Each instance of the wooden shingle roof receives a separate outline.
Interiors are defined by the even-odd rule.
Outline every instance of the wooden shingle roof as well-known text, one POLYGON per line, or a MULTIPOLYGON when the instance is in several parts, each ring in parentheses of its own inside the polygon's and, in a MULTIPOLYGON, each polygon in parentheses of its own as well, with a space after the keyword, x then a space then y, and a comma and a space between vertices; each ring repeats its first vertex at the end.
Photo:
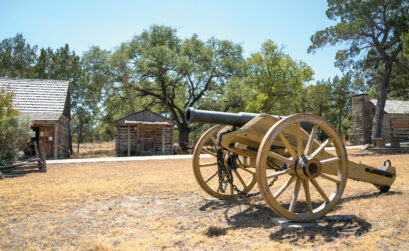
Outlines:
MULTIPOLYGON (((409 101, 391 100, 386 100, 384 111, 390 114, 409 114, 409 101)), ((377 100, 375 99, 371 99, 370 101, 375 107, 377 103, 377 100)))
POLYGON ((67 98, 69 85, 69 81, 53 80, 25 79, 12 79, 0 78, 0 88, 4 89, 7 91, 14 93, 13 102, 13 107, 18 110, 21 114, 28 115, 31 120, 59 120, 64 110, 67 98))

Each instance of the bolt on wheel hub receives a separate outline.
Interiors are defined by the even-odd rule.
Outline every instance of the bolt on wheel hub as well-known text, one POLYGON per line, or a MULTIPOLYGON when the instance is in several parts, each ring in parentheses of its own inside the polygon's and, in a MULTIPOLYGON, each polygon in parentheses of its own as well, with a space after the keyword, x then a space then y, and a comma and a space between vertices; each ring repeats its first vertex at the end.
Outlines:
POLYGON ((304 180, 308 180, 312 178, 315 178, 319 176, 322 170, 321 162, 317 159, 313 158, 309 156, 300 156, 297 160, 295 166, 295 172, 298 177, 304 180))

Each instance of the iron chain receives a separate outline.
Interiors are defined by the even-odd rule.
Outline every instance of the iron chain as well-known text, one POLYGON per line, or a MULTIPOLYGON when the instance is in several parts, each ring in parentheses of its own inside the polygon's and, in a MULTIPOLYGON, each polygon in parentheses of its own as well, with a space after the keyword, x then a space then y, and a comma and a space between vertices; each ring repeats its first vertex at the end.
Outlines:
MULTIPOLYGON (((227 187, 229 183, 233 189, 234 190, 239 194, 246 198, 247 198, 259 195, 260 193, 258 192, 250 194, 245 192, 237 187, 233 182, 233 180, 232 169, 236 169, 237 167, 236 161, 238 157, 234 154, 229 158, 227 164, 227 169, 224 162, 223 151, 222 149, 218 149, 217 152, 217 164, 218 168, 219 188, 220 192, 225 193, 227 187)), ((274 186, 273 185, 278 178, 279 177, 274 177, 274 179, 269 183, 268 187, 274 186)))

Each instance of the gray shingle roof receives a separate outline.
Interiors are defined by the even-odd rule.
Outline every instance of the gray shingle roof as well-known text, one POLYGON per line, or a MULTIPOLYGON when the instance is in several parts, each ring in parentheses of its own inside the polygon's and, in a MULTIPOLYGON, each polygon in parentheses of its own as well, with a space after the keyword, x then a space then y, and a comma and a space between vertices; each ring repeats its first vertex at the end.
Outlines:
MULTIPOLYGON (((391 100, 386 100, 385 108, 384 111, 391 114, 409 114, 409 101, 391 100)), ((376 106, 377 102, 377 100, 375 99, 371 99, 370 102, 376 106)))
POLYGON ((63 113, 69 85, 69 81, 51 80, 27 79, 12 79, 0 78, 0 87, 15 94, 13 101, 13 106, 21 113, 29 116, 31 120, 58 120, 63 113))

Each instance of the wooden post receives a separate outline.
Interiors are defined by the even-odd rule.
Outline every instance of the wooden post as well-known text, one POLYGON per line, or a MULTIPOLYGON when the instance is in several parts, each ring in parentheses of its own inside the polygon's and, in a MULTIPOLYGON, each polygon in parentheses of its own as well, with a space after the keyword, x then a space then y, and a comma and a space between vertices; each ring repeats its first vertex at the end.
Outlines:
POLYGON ((35 153, 35 155, 38 160, 39 161, 37 161, 39 169, 41 170, 42 166, 42 161, 39 160, 40 159, 39 150, 38 152, 37 142, 35 141, 33 142, 35 153))
POLYGON ((36 141, 33 142, 35 153, 35 155, 38 159, 40 157, 39 154, 38 150, 37 143, 36 141))
POLYGON ((162 129, 162 154, 165 154, 165 130, 166 126, 163 126, 162 129))
POLYGON ((54 126, 54 136, 53 140, 54 150, 54 159, 57 159, 58 155, 57 157, 58 153, 57 155, 57 149, 58 141, 57 143, 58 127, 56 123, 54 126))
POLYGON ((136 136, 136 152, 140 151, 139 150, 139 133, 140 129, 138 125, 137 127, 136 136))
POLYGON ((42 162, 42 166, 41 170, 42 172, 46 172, 47 171, 46 164, 46 153, 44 149, 44 147, 41 141, 39 143, 39 149, 41 154, 42 162))
POLYGON ((128 154, 126 155, 130 156, 130 138, 131 140, 130 133, 130 126, 128 126, 128 149, 127 147, 128 151, 128 154))
POLYGON ((142 129, 141 142, 141 150, 144 151, 145 151, 145 129, 142 125, 142 129))

